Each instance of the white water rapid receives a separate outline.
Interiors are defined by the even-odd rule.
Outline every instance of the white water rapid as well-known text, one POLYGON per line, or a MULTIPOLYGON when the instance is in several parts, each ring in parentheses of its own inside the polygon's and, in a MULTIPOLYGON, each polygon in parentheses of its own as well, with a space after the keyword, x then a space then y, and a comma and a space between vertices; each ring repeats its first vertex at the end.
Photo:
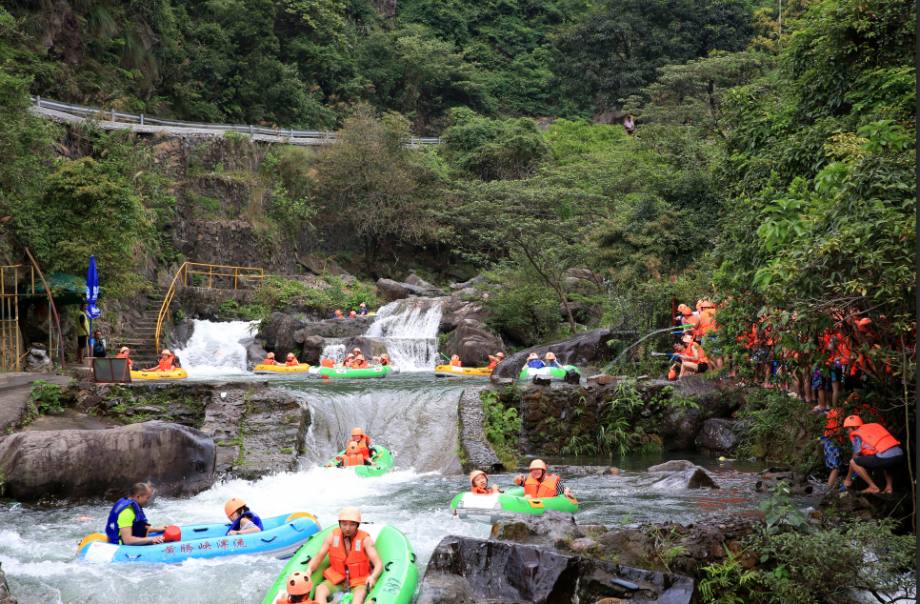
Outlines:
POLYGON ((242 341, 252 337, 258 326, 258 321, 242 321, 214 322, 206 320, 194 320, 194 327, 192 335, 184 348, 175 350, 183 368, 193 377, 233 373, 247 372, 247 353, 242 341))
POLYGON ((390 303, 380 308, 375 321, 366 332, 365 338, 378 341, 385 346, 393 365, 403 371, 431 371, 437 363, 437 336, 442 314, 443 298, 409 298, 390 303))

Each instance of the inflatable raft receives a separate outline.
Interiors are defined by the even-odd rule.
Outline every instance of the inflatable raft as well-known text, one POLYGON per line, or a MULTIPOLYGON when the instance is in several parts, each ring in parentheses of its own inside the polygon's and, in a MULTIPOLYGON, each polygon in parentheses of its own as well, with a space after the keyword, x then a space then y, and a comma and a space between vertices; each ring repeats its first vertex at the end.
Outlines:
MULTIPOLYGON (((390 471, 395 463, 392 454, 387 448, 380 445, 372 445, 376 453, 371 457, 372 465, 352 466, 343 469, 353 468, 356 475, 363 477, 373 477, 380 476, 390 471)), ((338 461, 333 457, 326 465, 326 467, 335 467, 338 461)), ((337 455, 344 456, 344 450, 337 455)))
MULTIPOLYGON (((361 527, 374 539, 374 545, 384 564, 384 569, 377 582, 365 598, 365 602, 377 604, 410 604, 418 582, 418 572, 415 562, 415 555, 408 540, 402 532, 389 525, 365 525, 361 527)), ((312 537, 289 561, 263 599, 261 604, 274 604, 280 595, 285 594, 285 580, 293 572, 306 570, 307 565, 319 550, 324 539, 336 527, 330 527, 312 537)), ((328 556, 311 577, 316 587, 323 581, 322 572, 328 565, 328 556)), ((350 604, 352 595, 347 592, 338 604, 350 604)))
POLYGON ((504 493, 488 494, 477 494, 467 491, 456 494, 451 503, 451 509, 456 511, 460 515, 497 512, 508 512, 535 515, 540 515, 549 510, 575 514, 579 509, 579 504, 576 498, 563 495, 549 498, 525 498, 523 487, 513 487, 508 489, 504 493))
POLYGON ((356 379, 383 378, 393 371, 392 367, 379 365, 365 368, 331 367, 314 367, 310 369, 309 373, 324 379, 334 379, 343 378, 356 379))
POLYGON ((488 377, 492 374, 492 369, 485 367, 457 367, 449 365, 439 365, 435 367, 435 376, 440 377, 469 376, 480 377, 488 377))
POLYGON ((519 375, 519 380, 554 381, 565 381, 569 383, 577 383, 581 376, 579 369, 572 365, 567 365, 560 367, 553 367, 533 368, 525 366, 521 371, 519 375))
POLYGON ((175 380, 186 379, 188 376, 187 372, 182 368, 178 368, 168 371, 160 371, 134 370, 130 371, 132 381, 139 380, 175 380))
POLYGON ((154 545, 132 546, 109 544, 104 533, 93 533, 84 538, 78 546, 77 559, 93 562, 164 563, 179 563, 191 558, 208 558, 246 554, 272 554, 281 558, 288 557, 321 528, 314 515, 306 512, 289 514, 263 519, 264 530, 257 533, 227 536, 230 523, 188 525, 180 526, 183 540, 154 545))
POLYGON ((254 367, 253 371, 256 373, 307 373, 311 367, 309 364, 301 364, 294 366, 290 366, 282 364, 280 365, 273 365, 259 364, 254 367))

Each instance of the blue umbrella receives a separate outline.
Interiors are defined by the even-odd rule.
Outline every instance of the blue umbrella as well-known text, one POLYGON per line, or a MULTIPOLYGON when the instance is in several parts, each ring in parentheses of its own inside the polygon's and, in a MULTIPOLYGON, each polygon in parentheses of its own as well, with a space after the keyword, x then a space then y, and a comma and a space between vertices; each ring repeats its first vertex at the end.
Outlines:
POLYGON ((101 316, 101 312, 96 306, 99 293, 99 282, 96 264, 95 257, 91 255, 89 260, 89 264, 86 281, 86 313, 89 320, 89 349, 91 355, 94 346, 92 320, 101 316))

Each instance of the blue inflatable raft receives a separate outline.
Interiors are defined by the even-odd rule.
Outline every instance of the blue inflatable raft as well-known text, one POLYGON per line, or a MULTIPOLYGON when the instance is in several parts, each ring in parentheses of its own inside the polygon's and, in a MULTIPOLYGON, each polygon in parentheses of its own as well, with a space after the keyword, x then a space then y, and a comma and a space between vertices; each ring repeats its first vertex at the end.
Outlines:
POLYGON ((224 556, 248 554, 271 554, 281 558, 289 557, 305 542, 321 528, 314 515, 305 511, 263 519, 264 530, 257 533, 227 536, 230 523, 187 525, 181 526, 182 540, 154 545, 131 546, 109 544, 104 533, 93 533, 84 538, 78 546, 77 559, 93 562, 164 563, 179 563, 191 558, 210 558, 224 556))

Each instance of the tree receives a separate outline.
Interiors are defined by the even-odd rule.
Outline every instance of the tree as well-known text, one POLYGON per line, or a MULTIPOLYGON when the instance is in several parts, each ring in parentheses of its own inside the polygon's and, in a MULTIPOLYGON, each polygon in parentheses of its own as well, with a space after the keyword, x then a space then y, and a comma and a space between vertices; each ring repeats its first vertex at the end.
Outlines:
POLYGON ((493 119, 480 116, 464 107, 451 111, 451 125, 443 134, 445 144, 442 152, 448 163, 463 173, 485 180, 518 179, 532 175, 541 162, 549 156, 549 150, 533 121, 527 118, 505 119, 493 119))
POLYGON ((405 244, 420 244, 430 240, 435 230, 432 209, 433 192, 438 185, 435 173, 425 163, 422 154, 407 147, 409 128, 406 118, 390 113, 379 118, 368 105, 359 105, 340 131, 338 141, 322 153, 316 163, 316 185, 313 193, 315 201, 329 221, 344 225, 361 241, 368 269, 373 271, 382 250, 405 244))

